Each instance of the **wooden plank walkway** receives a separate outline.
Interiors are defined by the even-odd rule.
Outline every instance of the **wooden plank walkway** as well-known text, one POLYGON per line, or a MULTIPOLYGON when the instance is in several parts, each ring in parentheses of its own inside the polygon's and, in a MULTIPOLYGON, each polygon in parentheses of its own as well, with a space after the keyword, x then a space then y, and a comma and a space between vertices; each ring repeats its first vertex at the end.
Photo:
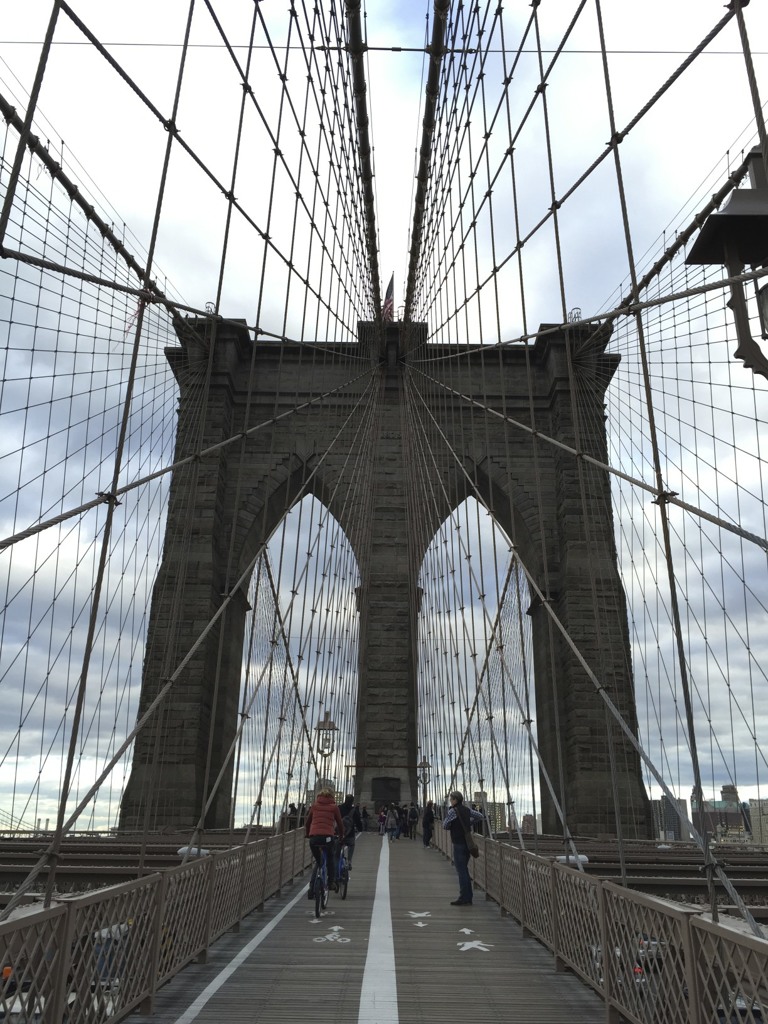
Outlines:
POLYGON ((222 937, 210 951, 207 963, 191 965, 158 993, 154 1017, 131 1016, 136 1024, 277 1024, 302 1021, 337 1024, 442 1024, 446 1021, 482 1020, 537 1024, 604 1024, 605 1009, 599 997, 569 972, 555 972, 551 954, 535 940, 523 938, 521 928, 477 891, 474 906, 450 906, 459 891, 454 867, 437 849, 425 850, 420 839, 382 840, 375 832, 358 836, 347 901, 332 892, 326 914, 316 922, 313 904, 306 899, 307 879, 300 880, 242 923, 240 932, 222 937))

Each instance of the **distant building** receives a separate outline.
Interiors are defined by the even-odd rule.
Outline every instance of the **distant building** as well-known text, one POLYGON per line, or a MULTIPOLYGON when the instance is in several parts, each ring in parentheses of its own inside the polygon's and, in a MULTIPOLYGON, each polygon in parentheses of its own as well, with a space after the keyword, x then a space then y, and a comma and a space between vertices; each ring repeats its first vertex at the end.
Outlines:
POLYGON ((338 801, 340 795, 337 791, 335 781, 327 778, 318 777, 315 784, 314 788, 307 788, 305 794, 305 803, 307 807, 311 806, 314 802, 319 792, 322 788, 328 788, 332 790, 334 794, 334 798, 338 801))
POLYGON ((759 799, 749 799, 749 808, 753 842, 757 845, 768 846, 768 799, 761 798, 759 799))
POLYGON ((478 809, 483 809, 486 813, 490 828, 493 834, 506 831, 507 827, 506 818, 507 812, 506 805, 501 803, 491 802, 487 800, 487 793, 480 791, 475 791, 473 802, 478 809))
POLYGON ((740 803, 737 787, 731 784, 721 787, 721 800, 703 800, 701 809, 698 805, 693 793, 691 799, 691 816, 693 825, 700 834, 707 834, 718 840, 724 840, 728 842, 745 842, 751 839, 751 823, 748 805, 740 803))
POLYGON ((665 794, 659 800, 651 800, 655 835, 659 839, 665 841, 678 841, 690 839, 689 829, 681 821, 681 813, 687 820, 688 816, 688 804, 684 799, 677 799, 671 800, 665 794))
POLYGON ((523 835, 534 835, 536 832, 536 820, 532 814, 524 814, 522 820, 521 831, 523 835))

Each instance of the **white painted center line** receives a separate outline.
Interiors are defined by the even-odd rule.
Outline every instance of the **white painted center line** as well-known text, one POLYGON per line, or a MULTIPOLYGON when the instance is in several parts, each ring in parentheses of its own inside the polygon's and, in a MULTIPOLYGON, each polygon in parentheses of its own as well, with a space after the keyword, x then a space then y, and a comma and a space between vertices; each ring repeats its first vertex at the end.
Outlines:
POLYGON ((358 1024, 398 1024, 397 985, 389 891, 389 844, 386 840, 381 843, 381 851, 376 883, 376 889, 370 929, 368 951, 363 976, 358 1020, 358 1024))

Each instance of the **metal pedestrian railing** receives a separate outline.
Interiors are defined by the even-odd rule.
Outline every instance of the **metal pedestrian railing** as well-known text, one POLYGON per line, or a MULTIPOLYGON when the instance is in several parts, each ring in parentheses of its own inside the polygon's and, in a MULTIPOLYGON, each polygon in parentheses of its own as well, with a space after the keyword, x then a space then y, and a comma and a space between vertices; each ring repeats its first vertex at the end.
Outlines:
MULTIPOLYGON (((606 1001, 608 1022, 628 1021, 632 1024, 708 1024, 768 1021, 768 940, 754 936, 743 922, 723 915, 716 924, 699 910, 655 897, 589 875, 552 859, 545 859, 510 846, 477 836, 481 856, 470 864, 475 884, 553 953, 555 969, 572 969, 606 1001)), ((450 833, 436 829, 434 843, 450 858, 450 833)))
MULTIPOLYGON (((191 961, 203 959, 211 944, 308 866, 311 857, 302 829, 197 859, 135 881, 63 900, 47 909, 24 908, 22 916, 0 924, 0 1020, 15 1024, 112 1024, 139 1006, 147 1014, 157 990, 191 961)), ((554 968, 574 971, 605 1000, 607 1021, 637 1024, 707 1024, 768 1021, 768 941, 752 935, 738 923, 713 923, 700 911, 595 878, 566 865, 477 836, 482 855, 470 865, 476 885, 553 953, 554 968)), ((438 829, 433 841, 450 857, 450 836, 438 829)))
POLYGON ((0 1020, 13 1024, 60 1024, 106 1024, 120 1019, 139 1006, 147 1014, 158 989, 193 959, 201 960, 212 943, 306 868, 311 857, 303 828, 200 858, 138 880, 59 901, 47 909, 20 908, 15 918, 0 924, 0 1020))

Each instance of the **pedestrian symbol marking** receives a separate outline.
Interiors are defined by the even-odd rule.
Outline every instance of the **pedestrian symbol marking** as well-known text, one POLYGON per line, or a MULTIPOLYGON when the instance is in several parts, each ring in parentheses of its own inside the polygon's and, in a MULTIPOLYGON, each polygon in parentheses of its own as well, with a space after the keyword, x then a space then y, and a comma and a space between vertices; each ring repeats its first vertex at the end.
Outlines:
POLYGON ((487 944, 479 940, 470 940, 457 943, 461 951, 464 952, 472 949, 476 949, 487 953, 494 944, 487 944))

